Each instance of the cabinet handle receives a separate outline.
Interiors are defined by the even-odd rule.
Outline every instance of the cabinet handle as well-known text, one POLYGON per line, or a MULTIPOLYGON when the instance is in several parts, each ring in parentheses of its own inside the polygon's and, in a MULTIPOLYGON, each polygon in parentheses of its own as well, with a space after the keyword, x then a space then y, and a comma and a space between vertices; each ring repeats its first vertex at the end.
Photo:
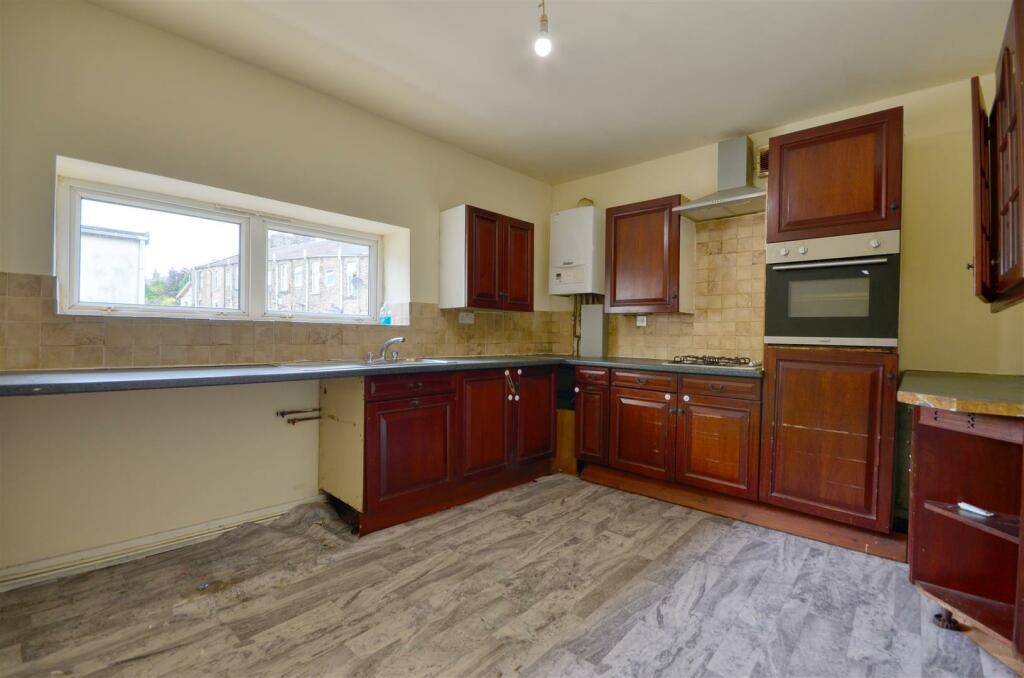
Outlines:
POLYGON ((718 392, 724 391, 725 390, 725 386, 721 384, 710 384, 709 386, 710 390, 718 392))
POLYGON ((894 201, 890 205, 890 210, 894 211, 898 211, 900 209, 900 205, 899 203, 894 201))
POLYGON ((418 390, 423 388, 423 383, 421 382, 413 382, 408 385, 409 389, 412 390, 418 390))
POLYGON ((672 395, 670 394, 666 394, 665 393, 664 398, 667 401, 671 401, 672 397, 672 395))
MULTIPOLYGON (((508 388, 511 394, 515 394, 517 394, 517 389, 511 377, 510 372, 506 369, 505 375, 508 388)), ((510 394, 510 400, 511 396, 510 394)))
POLYGON ((513 395, 511 394, 510 393, 507 397, 508 400, 511 401, 513 400, 513 395))
POLYGON ((514 401, 518 402, 520 400, 520 396, 518 394, 514 396, 514 401))
POLYGON ((648 383, 648 379, 643 377, 636 377, 636 381, 640 384, 646 384, 648 383))
POLYGON ((419 407, 421 405, 421 401, 417 399, 416 400, 412 400, 410 403, 411 406, 415 408, 419 407))
POLYGON ((895 384, 897 380, 897 376, 894 370, 889 370, 887 376, 887 378, 890 384, 895 384))
POLYGON ((579 393, 580 392, 580 388, 578 386, 573 388, 575 393, 579 393))
POLYGON ((688 395, 683 395, 682 398, 684 402, 689 402, 690 400, 690 396, 688 395))

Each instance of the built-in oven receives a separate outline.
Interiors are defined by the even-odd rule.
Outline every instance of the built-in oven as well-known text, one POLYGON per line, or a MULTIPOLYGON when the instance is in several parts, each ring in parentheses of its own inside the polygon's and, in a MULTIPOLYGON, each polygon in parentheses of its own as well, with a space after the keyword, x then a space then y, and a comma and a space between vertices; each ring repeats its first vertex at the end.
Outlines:
POLYGON ((765 343, 788 344, 887 347, 897 345, 899 312, 900 262, 899 230, 768 244, 766 257, 765 343))

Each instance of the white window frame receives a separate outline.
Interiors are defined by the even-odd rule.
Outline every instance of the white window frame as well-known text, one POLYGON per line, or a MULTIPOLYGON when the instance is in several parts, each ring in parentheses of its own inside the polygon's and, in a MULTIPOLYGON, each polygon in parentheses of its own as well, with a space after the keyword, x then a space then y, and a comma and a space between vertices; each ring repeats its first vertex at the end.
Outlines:
MULTIPOLYGON (((240 295, 238 309, 223 309, 200 307, 117 304, 83 301, 79 298, 80 278, 81 200, 93 200, 239 224, 239 253, 240 267, 244 273, 247 267, 244 260, 253 227, 251 215, 193 201, 121 187, 114 187, 81 180, 60 180, 59 185, 55 241, 55 259, 58 284, 58 313, 80 315, 172 318, 246 319, 250 316, 245 295, 240 295)), ((209 282, 212 294, 213 283, 211 274, 209 282)))
POLYGON ((382 254, 381 237, 375 234, 354 232, 334 226, 302 221, 281 216, 223 206, 218 204, 74 178, 58 177, 55 218, 55 271, 58 285, 57 303, 59 314, 114 317, 179 318, 227 320, 320 322, 325 323, 378 324, 380 299, 384 298, 383 279, 380 262, 382 254), (139 305, 84 302, 79 299, 81 203, 84 198, 239 224, 238 309, 220 309, 204 307, 139 305), (288 312, 268 311, 266 302, 273 287, 268 277, 267 254, 267 230, 273 230, 345 241, 370 247, 369 316, 292 311, 288 312))
MULTIPOLYGON (((368 316, 345 314, 331 314, 303 311, 279 311, 263 310, 266 317, 293 319, 308 321, 342 322, 357 324, 377 324, 379 319, 380 298, 383 287, 383 279, 380 264, 380 238, 369 234, 358 233, 297 220, 267 217, 262 222, 262 242, 265 248, 269 230, 346 242, 369 247, 369 265, 368 316)), ((265 295, 263 299, 264 305, 271 291, 264 281, 265 295)), ((309 277, 308 270, 303 276, 309 277)), ((292 269, 289 275, 295 275, 292 269)))

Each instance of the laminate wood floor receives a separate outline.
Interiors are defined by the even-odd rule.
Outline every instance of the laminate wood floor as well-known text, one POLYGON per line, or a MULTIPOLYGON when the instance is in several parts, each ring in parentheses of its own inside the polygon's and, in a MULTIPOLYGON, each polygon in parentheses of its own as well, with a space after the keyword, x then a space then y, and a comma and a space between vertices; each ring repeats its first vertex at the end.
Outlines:
POLYGON ((355 540, 325 505, 306 506, 271 524, 242 526, 211 541, 66 579, 0 594, 0 675, 261 676, 657 676, 1012 676, 1011 672, 961 634, 940 630, 928 622, 933 609, 908 582, 904 565, 557 475, 491 496, 471 504, 355 540))

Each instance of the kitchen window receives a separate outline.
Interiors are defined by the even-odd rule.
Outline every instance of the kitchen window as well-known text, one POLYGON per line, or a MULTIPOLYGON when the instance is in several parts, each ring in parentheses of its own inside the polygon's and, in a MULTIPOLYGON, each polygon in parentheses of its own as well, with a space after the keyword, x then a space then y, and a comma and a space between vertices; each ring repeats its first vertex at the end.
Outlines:
MULTIPOLYGON (((407 230, 293 205, 295 213, 327 216, 323 223, 226 206, 216 201, 60 176, 58 159, 55 265, 58 281, 58 311, 63 314, 138 317, 180 317, 218 319, 279 320, 374 323, 383 297, 382 245, 386 236, 395 238, 396 252, 407 252, 407 230), (332 221, 379 227, 380 234, 337 227, 332 221)), ((182 185, 174 180, 100 166, 95 167, 182 185)), ((214 194, 220 190, 188 184, 196 192, 214 194)))

